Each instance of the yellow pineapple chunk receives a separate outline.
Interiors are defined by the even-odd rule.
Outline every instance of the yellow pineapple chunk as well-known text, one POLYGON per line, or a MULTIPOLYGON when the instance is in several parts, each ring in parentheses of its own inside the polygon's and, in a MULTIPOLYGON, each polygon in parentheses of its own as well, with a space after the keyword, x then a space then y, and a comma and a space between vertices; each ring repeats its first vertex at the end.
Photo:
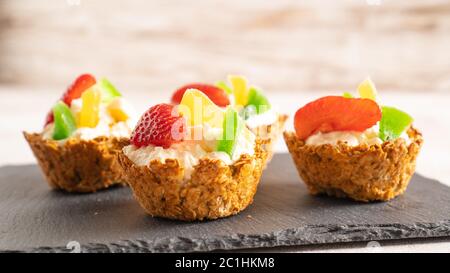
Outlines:
POLYGON ((188 89, 183 96, 183 97, 178 108, 179 113, 184 116, 187 121, 188 125, 193 126, 207 124, 212 127, 217 128, 221 128, 222 126, 224 115, 223 110, 215 104, 202 92, 196 89, 188 89))
POLYGON ((241 106, 246 106, 248 102, 248 98, 249 90, 246 78, 242 76, 236 75, 231 75, 228 77, 230 82, 232 85, 233 92, 235 100, 235 104, 241 106))
POLYGON ((374 84, 371 80, 372 79, 368 78, 362 82, 358 87, 358 91, 361 98, 365 98, 370 99, 376 101, 377 95, 377 93, 376 88, 374 84))
POLYGON ((95 128, 99 121, 100 112, 101 94, 100 90, 94 87, 92 87, 86 91, 82 95, 82 105, 81 110, 79 116, 79 127, 86 127, 95 128))
POLYGON ((129 106, 125 105, 125 102, 120 98, 114 98, 109 104, 107 108, 108 111, 111 116, 115 121, 116 122, 127 121, 130 117, 127 108, 129 106))

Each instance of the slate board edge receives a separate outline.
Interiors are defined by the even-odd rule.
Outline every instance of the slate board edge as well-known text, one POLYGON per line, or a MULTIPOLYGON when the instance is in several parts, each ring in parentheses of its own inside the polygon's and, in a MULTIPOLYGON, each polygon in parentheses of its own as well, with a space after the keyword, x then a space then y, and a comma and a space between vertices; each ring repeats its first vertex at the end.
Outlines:
MULTIPOLYGON (((164 238, 152 241, 144 240, 124 240, 116 243, 106 244, 90 243, 81 246, 81 251, 85 253, 100 252, 107 253, 111 252, 115 253, 126 252, 161 252, 165 253, 176 252, 202 252, 218 250, 235 250, 267 247, 294 246, 321 244, 355 242, 382 241, 390 240, 447 237, 450 236, 450 220, 446 220, 438 223, 418 223, 411 225, 398 224, 378 225, 326 225, 308 226, 256 235, 248 234, 237 234, 212 238, 194 238, 180 237, 164 238)), ((70 252, 65 246, 59 246, 57 247, 43 247, 20 250, 0 250, 0 252, 70 252)))

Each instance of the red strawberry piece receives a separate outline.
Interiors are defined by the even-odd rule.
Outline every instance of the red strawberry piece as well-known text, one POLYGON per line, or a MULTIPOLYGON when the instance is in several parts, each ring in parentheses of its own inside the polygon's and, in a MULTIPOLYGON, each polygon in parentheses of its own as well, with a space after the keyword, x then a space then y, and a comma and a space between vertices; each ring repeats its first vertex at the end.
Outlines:
POLYGON ((327 96, 314 101, 307 104, 296 112, 294 119, 294 125, 298 138, 305 140, 310 136, 318 132, 326 133, 336 131, 356 131, 361 132, 375 125, 381 118, 381 112, 380 108, 374 100, 358 98, 346 98, 339 96, 327 96))
POLYGON ((179 115, 176 110, 176 106, 168 104, 159 104, 152 107, 146 112, 144 113, 133 132, 132 132, 130 140, 132 144, 138 147, 141 147, 150 145, 161 146, 168 149, 173 143, 181 142, 186 134, 186 122, 185 118, 179 115))
POLYGON ((81 97, 82 93, 95 84, 96 82, 95 78, 92 75, 88 74, 84 74, 80 76, 79 76, 71 86, 69 86, 67 90, 63 95, 61 99, 63 101, 69 106, 70 106, 72 101, 81 97))
MULTIPOLYGON (((88 74, 84 74, 80 76, 79 76, 72 85, 68 87, 67 91, 65 92, 61 98, 61 100, 67 104, 69 106, 70 106, 73 100, 81 97, 82 93, 95 84, 96 82, 95 78, 92 75, 88 74)), ((53 113, 51 110, 47 115, 44 127, 53 122, 54 120, 53 113)))
POLYGON ((54 121, 53 111, 51 110, 50 110, 47 115, 46 118, 45 122, 44 127, 51 123, 55 122, 54 121))
POLYGON ((225 91, 220 88, 213 85, 198 83, 192 83, 194 84, 189 84, 182 87, 175 91, 171 99, 172 103, 176 104, 180 103, 185 92, 189 89, 196 89, 202 92, 211 99, 212 102, 221 107, 225 107, 230 104, 230 101, 228 95, 225 91))

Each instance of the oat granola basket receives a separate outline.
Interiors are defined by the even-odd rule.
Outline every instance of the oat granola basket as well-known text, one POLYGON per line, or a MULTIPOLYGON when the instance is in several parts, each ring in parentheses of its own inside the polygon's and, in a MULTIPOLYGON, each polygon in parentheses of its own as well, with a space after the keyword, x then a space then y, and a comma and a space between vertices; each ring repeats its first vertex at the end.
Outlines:
POLYGON ((57 141, 44 139, 41 134, 34 133, 32 134, 24 132, 24 136, 32 150, 45 177, 51 188, 63 190, 69 192, 78 192, 83 193, 94 192, 115 185, 125 185, 118 160, 118 154, 127 142, 127 139, 115 138, 99 137, 92 140, 69 139, 62 143, 58 143, 57 141))
POLYGON ((292 132, 284 132, 284 138, 299 174, 311 194, 325 194, 338 197, 347 197, 359 201, 386 201, 404 193, 415 170, 417 156, 423 143, 423 138, 419 131, 411 127, 407 133, 411 141, 408 146, 401 138, 378 145, 371 145, 363 144, 353 147, 341 142, 335 146, 330 144, 316 145, 307 145, 292 132))
POLYGON ((147 166, 137 166, 121 152, 119 156, 119 162, 122 167, 125 179, 130 186, 138 202, 147 213, 153 216, 188 221, 214 219, 225 217, 239 213, 252 203, 262 172, 267 153, 261 149, 261 143, 257 140, 254 155, 243 154, 233 165, 226 165, 222 160, 204 158, 199 161, 188 180, 184 180, 184 169, 177 159, 166 159, 163 163, 158 160, 154 160, 147 166))

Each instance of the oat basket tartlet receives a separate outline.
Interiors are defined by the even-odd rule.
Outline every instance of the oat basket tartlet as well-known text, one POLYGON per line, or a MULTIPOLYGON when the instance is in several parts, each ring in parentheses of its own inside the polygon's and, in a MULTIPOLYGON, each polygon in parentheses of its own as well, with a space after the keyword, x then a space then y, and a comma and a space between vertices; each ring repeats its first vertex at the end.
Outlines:
POLYGON ((215 219, 229 216, 239 213, 252 203, 262 172, 267 153, 262 149, 261 141, 247 128, 238 113, 233 107, 221 108, 213 103, 204 93, 196 89, 188 89, 183 95, 178 105, 160 104, 154 106, 144 113, 130 138, 130 145, 125 146, 119 160, 126 181, 130 186, 137 201, 150 216, 187 221, 215 219), (216 118, 202 117, 203 109, 208 109, 215 113, 216 118), (196 129, 201 134, 194 138, 196 129))
POLYGON ((50 187, 54 189, 60 189, 69 192, 78 192, 82 193, 93 192, 118 184, 125 185, 121 176, 122 172, 118 162, 118 156, 124 146, 129 141, 125 138, 115 138, 99 137, 91 140, 69 139, 64 145, 60 145, 57 141, 46 139, 40 134, 33 134, 23 133, 29 144, 50 187))
POLYGON ((151 216, 188 221, 212 219, 217 219, 237 214, 243 210, 252 203, 262 172, 263 164, 265 160, 265 152, 260 150, 258 144, 255 149, 255 155, 243 155, 231 165, 227 165, 221 159, 202 158, 194 168, 189 179, 185 179, 185 167, 178 159, 166 159, 164 163, 156 159, 152 160, 147 166, 137 166, 125 155, 121 153, 119 161, 123 169, 125 178, 131 188, 136 199, 145 211, 151 216))
POLYGON ((179 104, 186 90, 191 89, 196 89, 202 92, 219 107, 225 107, 232 105, 238 111, 240 116, 244 119, 246 125, 258 138, 262 140, 262 149, 267 152, 267 157, 265 166, 269 163, 273 155, 274 146, 283 132, 285 124, 288 116, 277 112, 272 106, 268 99, 260 89, 254 86, 250 86, 246 78, 238 75, 230 75, 228 78, 228 83, 224 81, 218 81, 215 85, 203 83, 193 83, 182 86, 173 93, 171 100, 172 104, 179 104))
POLYGON ((360 98, 356 98, 331 96, 322 98, 310 103, 299 109, 296 114, 294 124, 296 132, 284 132, 284 138, 299 174, 311 194, 324 194, 337 197, 344 197, 363 202, 376 201, 387 201, 404 193, 415 170, 416 160, 423 142, 422 134, 411 125, 412 119, 409 115, 395 108, 384 106, 380 108, 374 100, 376 96, 375 87, 370 80, 366 80, 359 87, 360 98))
POLYGON ((381 144, 350 146, 344 142, 340 142, 336 145, 327 144, 317 145, 307 145, 292 132, 285 132, 284 137, 299 174, 307 186, 311 194, 325 194, 338 197, 348 197, 360 201, 387 201, 403 193, 406 189, 415 170, 416 158, 423 142, 421 134, 416 130, 412 128, 407 132, 412 141, 408 146, 403 139, 398 139, 381 144))
POLYGON ((132 109, 110 82, 104 79, 97 82, 95 78, 87 73, 76 79, 52 109, 47 116, 43 133, 30 133, 24 132, 24 136, 37 160, 46 179, 51 188, 72 192, 88 193, 107 188, 113 185, 125 185, 122 175, 122 170, 118 162, 118 156, 122 149, 128 142, 128 138, 131 132, 132 124, 132 109))

